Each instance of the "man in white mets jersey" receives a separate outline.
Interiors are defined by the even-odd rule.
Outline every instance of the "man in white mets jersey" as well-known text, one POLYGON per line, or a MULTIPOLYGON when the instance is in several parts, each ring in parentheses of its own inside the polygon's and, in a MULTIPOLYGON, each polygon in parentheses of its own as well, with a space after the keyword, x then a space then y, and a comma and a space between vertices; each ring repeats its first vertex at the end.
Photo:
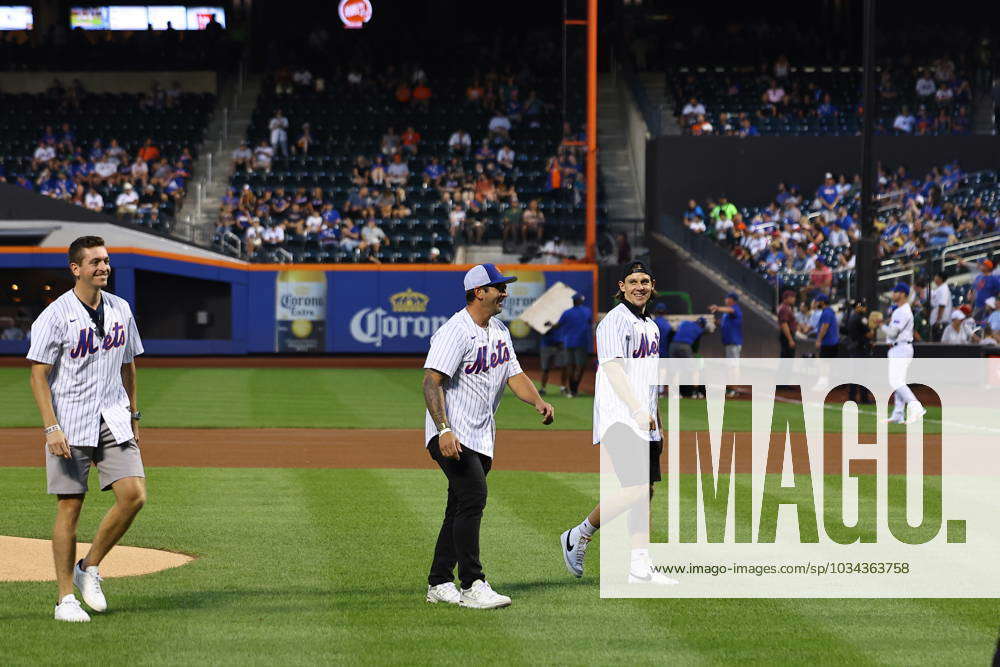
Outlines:
MULTIPOLYGON (((610 520, 639 501, 645 502, 646 493, 652 496, 654 483, 661 480, 660 457, 663 448, 658 411, 658 366, 652 362, 659 358, 660 334, 648 304, 655 293, 655 281, 647 267, 641 262, 631 262, 624 270, 616 298, 621 302, 606 314, 597 327, 597 354, 600 365, 595 392, 593 443, 602 445, 602 457, 609 456, 624 492, 612 507, 605 507, 605 520, 610 520), (649 459, 648 477, 637 471, 636 459, 648 453, 649 459)), ((652 571, 648 554, 649 531, 648 519, 638 520, 638 511, 628 514, 632 545, 628 581, 636 583, 677 584, 674 580, 652 571)), ((564 532, 560 537, 560 547, 567 570, 576 577, 582 577, 586 551, 591 539, 601 525, 601 507, 599 503, 580 524, 564 532)))
POLYGON ((469 269, 464 278, 467 305, 448 320, 432 337, 424 368, 423 391, 426 405, 425 442, 430 455, 448 478, 447 502, 428 578, 427 603, 443 602, 479 609, 490 609, 511 605, 511 599, 494 591, 488 582, 479 558, 480 525, 487 498, 486 477, 492 466, 496 430, 494 416, 506 385, 518 398, 534 407, 546 425, 553 422, 553 407, 541 398, 533 383, 520 367, 508 329, 497 317, 506 297, 507 283, 515 281, 517 277, 504 277, 493 264, 482 264, 469 269), (461 585, 460 592, 453 582, 456 564, 461 585))
POLYGON ((887 354, 889 361, 889 381, 894 390, 893 399, 893 411, 888 423, 914 423, 922 417, 926 411, 906 384, 906 372, 914 355, 914 350, 912 345, 914 320, 908 297, 910 290, 909 285, 900 281, 893 287, 892 298, 896 307, 891 315, 890 322, 881 327, 886 336, 889 347, 887 354), (904 406, 907 414, 904 421, 904 406))
POLYGON ((52 541, 60 603, 55 608, 55 620, 86 623, 90 618, 72 592, 76 585, 86 603, 93 611, 102 612, 107 608, 98 568, 102 560, 123 535, 146 500, 146 488, 137 432, 140 414, 137 410, 135 356, 144 352, 129 303, 105 291, 110 273, 110 259, 103 239, 92 235, 76 239, 69 248, 69 267, 76 280, 75 287, 58 298, 43 311, 31 326, 31 344, 27 357, 31 362, 31 386, 44 426, 48 492, 57 496, 57 509, 52 541), (76 527, 88 487, 88 475, 91 465, 97 466, 101 490, 113 489, 116 501, 102 521, 87 556, 75 563, 76 527))

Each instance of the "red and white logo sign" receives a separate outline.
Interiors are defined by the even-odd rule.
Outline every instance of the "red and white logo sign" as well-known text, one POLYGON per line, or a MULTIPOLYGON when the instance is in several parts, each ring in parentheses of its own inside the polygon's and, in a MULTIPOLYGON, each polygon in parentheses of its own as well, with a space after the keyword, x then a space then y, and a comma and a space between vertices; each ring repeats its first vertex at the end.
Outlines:
POLYGON ((370 0, 340 0, 338 10, 339 16, 345 27, 351 29, 358 29, 364 27, 364 24, 370 21, 373 13, 373 7, 370 0))

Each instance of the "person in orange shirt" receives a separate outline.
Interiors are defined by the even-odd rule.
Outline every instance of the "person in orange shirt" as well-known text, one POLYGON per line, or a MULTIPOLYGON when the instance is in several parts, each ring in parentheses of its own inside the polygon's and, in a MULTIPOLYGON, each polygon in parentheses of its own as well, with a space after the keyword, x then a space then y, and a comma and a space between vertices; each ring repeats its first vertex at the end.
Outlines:
POLYGON ((562 183, 562 166, 558 157, 553 157, 549 159, 547 167, 548 178, 547 189, 550 190, 556 190, 560 188, 562 183))
POLYGON ((396 101, 402 104, 408 104, 411 100, 412 94, 411 89, 407 83, 403 81, 396 87, 395 94, 396 101))
POLYGON ((405 131, 401 136, 402 146, 402 150, 412 155, 416 155, 421 138, 421 136, 412 126, 408 126, 405 131))
POLYGON ((412 97, 414 104, 426 111, 429 106, 429 102, 432 96, 432 90, 422 81, 413 89, 412 97))
POLYGON ((137 156, 145 162, 149 163, 158 159, 160 155, 160 150, 154 145, 151 137, 147 137, 143 145, 138 151, 137 156))

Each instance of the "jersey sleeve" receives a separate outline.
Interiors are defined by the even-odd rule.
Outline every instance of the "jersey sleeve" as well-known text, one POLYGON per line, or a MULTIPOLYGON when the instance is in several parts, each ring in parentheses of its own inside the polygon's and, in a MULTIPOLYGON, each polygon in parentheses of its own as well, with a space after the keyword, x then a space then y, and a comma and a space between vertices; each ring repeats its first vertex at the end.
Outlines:
POLYGON ((26 356, 29 360, 45 364, 52 365, 58 360, 61 353, 66 330, 66 323, 59 317, 54 309, 46 309, 34 322, 31 327, 31 341, 29 350, 26 356))
POLYGON ((135 357, 142 354, 144 350, 135 320, 129 308, 129 317, 125 352, 123 358, 123 364, 128 364, 133 362, 135 357))
POLYGON ((432 336, 430 349, 424 365, 424 369, 434 369, 452 378, 458 370, 466 354, 470 337, 460 327, 445 325, 432 336))
POLYGON ((621 318, 610 315, 611 319, 605 318, 597 328, 597 354, 600 362, 604 362, 612 359, 629 357, 631 330, 621 318))

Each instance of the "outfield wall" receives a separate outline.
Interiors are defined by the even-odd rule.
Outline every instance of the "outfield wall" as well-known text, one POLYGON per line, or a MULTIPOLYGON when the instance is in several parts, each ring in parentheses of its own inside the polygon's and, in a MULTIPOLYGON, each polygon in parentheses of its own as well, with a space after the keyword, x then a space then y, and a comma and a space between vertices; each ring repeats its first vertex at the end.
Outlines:
MULTIPOLYGON (((465 304, 462 278, 469 266, 445 265, 267 265, 191 257, 137 248, 114 248, 112 290, 133 306, 147 353, 163 355, 227 355, 281 353, 405 354, 426 352, 432 332, 465 304)), ((597 274, 595 266, 504 265, 501 269, 520 278, 511 286, 501 319, 512 319, 558 280, 584 295, 591 305, 595 299, 597 274)), ((54 270, 66 270, 65 248, 7 248, 0 248, 0 272, 39 290, 54 270)), ((48 300, 66 288, 60 284, 44 295, 20 290, 19 303, 11 304, 10 285, 2 285, 6 293, 5 309, 26 308, 34 318, 48 300)), ((518 351, 535 351, 538 336, 520 321, 508 322, 518 351)), ((28 350, 26 341, 0 341, 0 354, 22 355, 28 350)))

